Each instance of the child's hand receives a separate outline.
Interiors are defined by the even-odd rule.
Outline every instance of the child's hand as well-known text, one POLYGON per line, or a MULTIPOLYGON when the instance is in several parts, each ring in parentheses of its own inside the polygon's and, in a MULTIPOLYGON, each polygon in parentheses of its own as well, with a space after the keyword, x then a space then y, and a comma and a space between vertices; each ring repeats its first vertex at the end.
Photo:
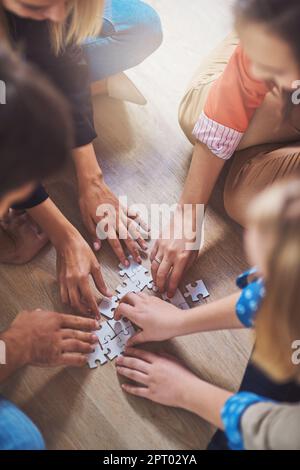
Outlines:
POLYGON ((129 294, 124 297, 115 313, 115 320, 119 320, 122 316, 128 319, 142 330, 130 339, 127 344, 131 346, 142 343, 154 341, 163 341, 177 336, 180 332, 181 325, 184 316, 181 310, 169 303, 155 297, 141 293, 137 294, 129 294))
POLYGON ((125 352, 125 356, 120 356, 116 362, 116 369, 119 374, 137 383, 135 385, 123 384, 122 386, 123 390, 130 394, 148 399, 161 404, 174 407, 186 408, 186 392, 192 386, 191 383, 199 379, 191 372, 183 366, 173 357, 154 354, 146 351, 134 348, 128 348, 125 352))

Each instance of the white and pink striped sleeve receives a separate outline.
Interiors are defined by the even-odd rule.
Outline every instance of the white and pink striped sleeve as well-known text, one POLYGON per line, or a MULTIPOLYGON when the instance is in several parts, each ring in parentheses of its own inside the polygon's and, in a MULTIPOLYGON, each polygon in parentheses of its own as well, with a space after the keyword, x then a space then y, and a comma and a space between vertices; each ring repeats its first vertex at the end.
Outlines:
POLYGON ((220 158, 226 160, 230 159, 238 147, 244 133, 238 131, 229 127, 227 127, 211 119, 203 112, 202 113, 194 128, 193 133, 194 137, 199 141, 203 143, 208 147, 210 151, 220 158))

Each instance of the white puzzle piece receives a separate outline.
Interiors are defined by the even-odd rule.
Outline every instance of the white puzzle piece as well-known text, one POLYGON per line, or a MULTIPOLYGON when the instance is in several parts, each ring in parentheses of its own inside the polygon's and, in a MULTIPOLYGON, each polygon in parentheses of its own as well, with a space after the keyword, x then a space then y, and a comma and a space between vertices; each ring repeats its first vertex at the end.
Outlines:
POLYGON ((203 299, 204 299, 208 297, 210 295, 203 281, 199 280, 194 283, 187 285, 186 288, 189 292, 184 293, 184 297, 191 297, 193 302, 199 302, 201 295, 203 299))
POLYGON ((104 298, 101 302, 99 306, 99 311, 101 315, 103 315, 108 318, 113 318, 114 314, 114 312, 118 306, 119 302, 118 298, 119 297, 115 296, 111 298, 104 298))
POLYGON ((100 324, 101 328, 99 330, 95 331, 96 336, 97 335, 100 345, 103 347, 112 339, 116 336, 116 335, 113 329, 110 325, 109 322, 104 322, 100 324))
POLYGON ((137 293, 141 291, 135 282, 133 282, 133 278, 125 280, 122 285, 119 285, 116 289, 116 290, 118 293, 117 297, 119 299, 123 298, 126 294, 131 293, 137 293))
POLYGON ((167 295, 166 293, 162 294, 162 298, 166 301, 183 310, 187 310, 190 308, 186 301, 184 296, 182 294, 179 289, 177 289, 173 298, 170 299, 167 295))
POLYGON ((107 355, 108 351, 107 349, 102 349, 99 344, 95 344, 95 351, 89 355, 88 360, 88 364, 91 369, 97 368, 99 363, 103 366, 108 360, 105 354, 106 353, 107 355))
POLYGON ((109 324, 112 329, 116 335, 121 334, 119 333, 124 332, 124 334, 128 334, 128 331, 133 327, 130 321, 125 318, 120 319, 122 320, 117 320, 117 321, 113 319, 108 321, 109 324))
POLYGON ((134 336, 131 334, 125 334, 122 332, 114 338, 107 344, 107 349, 110 351, 107 353, 107 357, 111 360, 112 360, 119 356, 124 352, 126 344, 128 340, 131 336, 134 336))
POLYGON ((152 289, 153 285, 153 280, 151 276, 145 275, 147 274, 143 271, 138 271, 134 277, 130 279, 135 283, 139 290, 140 291, 144 290, 147 286, 148 289, 152 289))
POLYGON ((128 278, 132 278, 137 272, 143 270, 145 273, 149 271, 145 268, 145 267, 138 263, 134 261, 132 256, 129 256, 130 266, 128 267, 123 266, 125 265, 119 264, 120 272, 119 270, 119 275, 124 278, 125 274, 128 278))

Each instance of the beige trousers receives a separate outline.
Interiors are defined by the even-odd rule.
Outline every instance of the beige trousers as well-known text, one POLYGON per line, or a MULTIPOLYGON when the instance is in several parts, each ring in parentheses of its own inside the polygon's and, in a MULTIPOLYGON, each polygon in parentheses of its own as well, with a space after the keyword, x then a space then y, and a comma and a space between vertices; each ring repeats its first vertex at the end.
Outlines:
MULTIPOLYGON (((237 222, 244 226, 246 209, 249 202, 256 194, 277 180, 296 173, 300 174, 300 134, 290 122, 282 123, 281 111, 283 103, 280 93, 270 92, 266 97, 262 106, 257 110, 251 123, 230 163, 229 173, 226 180, 224 195, 224 204, 227 212, 237 222)), ((224 70, 238 42, 236 35, 231 33, 223 42, 201 65, 192 80, 181 102, 179 110, 179 122, 188 139, 194 144, 196 140, 192 134, 195 125, 204 107, 208 93, 213 82, 218 79, 224 70)), ((294 122, 298 121, 300 126, 300 109, 297 120, 293 115, 294 122)))

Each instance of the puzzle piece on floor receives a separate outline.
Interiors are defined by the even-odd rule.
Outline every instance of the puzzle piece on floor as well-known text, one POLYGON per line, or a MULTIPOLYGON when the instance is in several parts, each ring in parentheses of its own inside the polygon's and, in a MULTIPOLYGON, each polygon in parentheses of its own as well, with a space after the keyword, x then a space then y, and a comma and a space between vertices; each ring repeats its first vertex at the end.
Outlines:
POLYGON ((134 261, 132 256, 129 256, 130 266, 128 267, 123 266, 125 265, 119 264, 119 268, 121 268, 119 272, 120 277, 124 277, 125 275, 129 278, 130 278, 134 277, 137 272, 142 271, 145 273, 149 272, 148 271, 144 266, 134 261))
POLYGON ((128 340, 133 334, 124 334, 122 331, 121 333, 111 340, 106 346, 109 352, 106 354, 109 359, 112 360, 119 356, 124 352, 126 344, 128 340))
POLYGON ((119 320, 115 320, 113 319, 108 321, 109 324, 113 331, 114 331, 115 335, 119 335, 122 331, 125 335, 129 334, 132 330, 135 331, 131 323, 128 319, 124 318, 123 318, 119 320))
POLYGON ((103 350, 100 346, 100 344, 96 344, 95 347, 95 351, 89 355, 88 360, 88 364, 91 369, 97 368, 99 362, 102 366, 103 365, 108 362, 108 360, 105 354, 108 354, 109 351, 105 348, 103 350))
POLYGON ((145 289, 146 286, 148 289, 152 289, 153 287, 153 280, 151 276, 146 275, 146 273, 142 270, 140 271, 138 271, 133 278, 130 279, 135 283, 135 284, 138 288, 140 292, 141 291, 145 289))
POLYGON ((99 306, 99 310, 100 314, 101 314, 108 318, 113 318, 115 309, 118 307, 119 301, 117 296, 115 296, 111 298, 104 298, 101 302, 99 306))
POLYGON ((183 297, 191 297, 192 301, 195 302, 199 301, 201 296, 204 299, 208 297, 210 295, 203 281, 201 280, 200 280, 186 286, 186 289, 190 292, 186 292, 183 297))
POLYGON ((129 280, 124 281, 122 285, 120 285, 116 288, 117 294, 118 299, 119 299, 123 298, 126 294, 134 292, 135 293, 141 292, 140 291, 140 290, 136 283, 131 280, 134 278, 127 279, 129 280))
POLYGON ((108 321, 100 324, 101 328, 94 333, 97 335, 100 345, 103 347, 112 339, 117 335, 111 326, 108 321))
POLYGON ((179 289, 177 289, 173 298, 170 299, 167 295, 166 293, 162 294, 162 298, 166 301, 183 310, 187 310, 190 308, 186 301, 184 296, 182 294, 179 289))

